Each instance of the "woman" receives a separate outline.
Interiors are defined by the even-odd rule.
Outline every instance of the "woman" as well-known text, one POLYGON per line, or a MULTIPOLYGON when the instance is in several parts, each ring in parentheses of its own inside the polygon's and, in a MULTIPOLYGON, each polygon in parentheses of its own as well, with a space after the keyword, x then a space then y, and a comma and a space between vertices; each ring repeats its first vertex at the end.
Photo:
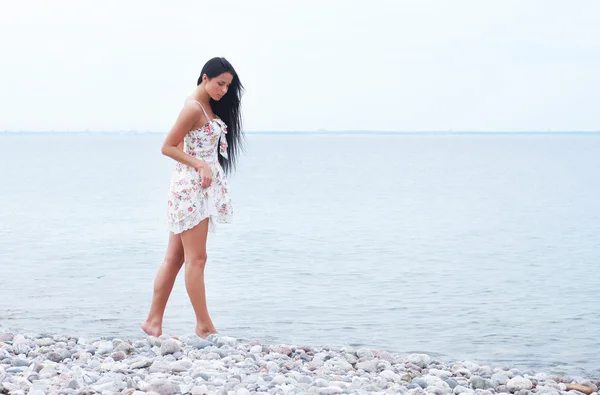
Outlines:
POLYGON ((215 223, 228 223, 232 220, 233 209, 227 187, 226 176, 234 167, 240 147, 242 134, 241 127, 240 101, 243 87, 237 74, 231 64, 225 58, 212 58, 204 65, 194 91, 187 99, 175 123, 163 143, 162 153, 177 161, 171 180, 168 195, 168 220, 170 232, 166 256, 155 278, 153 299, 149 314, 141 328, 148 334, 157 337, 162 334, 162 323, 164 312, 178 272, 185 262, 185 283, 196 317, 195 333, 203 339, 216 332, 207 309, 204 280, 204 270, 207 258, 206 248, 207 234, 215 230, 215 223))

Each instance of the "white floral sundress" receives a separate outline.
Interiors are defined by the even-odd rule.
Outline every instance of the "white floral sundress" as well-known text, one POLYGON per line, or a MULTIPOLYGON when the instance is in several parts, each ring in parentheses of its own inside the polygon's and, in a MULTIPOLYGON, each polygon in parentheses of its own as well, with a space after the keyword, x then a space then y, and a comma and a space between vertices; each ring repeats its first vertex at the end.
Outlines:
POLYGON ((218 160, 219 153, 227 160, 227 142, 226 138, 227 126, 220 118, 210 119, 201 104, 194 100, 190 100, 199 104, 208 122, 202 127, 188 132, 184 138, 184 152, 206 162, 211 169, 212 183, 206 188, 201 188, 200 172, 194 168, 178 162, 172 174, 168 194, 168 219, 169 231, 178 234, 197 226, 204 219, 209 218, 209 232, 216 231, 216 223, 231 223, 233 216, 233 208, 227 185, 226 176, 218 160))

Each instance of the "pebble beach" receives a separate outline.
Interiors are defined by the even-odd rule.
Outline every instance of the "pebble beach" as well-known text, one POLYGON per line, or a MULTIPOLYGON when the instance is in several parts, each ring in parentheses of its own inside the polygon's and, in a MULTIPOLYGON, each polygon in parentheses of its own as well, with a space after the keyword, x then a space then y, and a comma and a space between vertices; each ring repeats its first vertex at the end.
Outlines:
POLYGON ((65 335, 46 335, 10 332, 0 327, 0 394, 129 394, 208 394, 231 395, 262 394, 473 394, 487 395, 494 394, 590 394, 597 395, 600 381, 592 378, 552 375, 541 372, 526 371, 506 366, 486 366, 467 361, 444 362, 423 354, 395 354, 380 350, 366 349, 315 347, 307 345, 261 344, 256 341, 243 341, 223 335, 211 335, 205 340, 195 336, 169 337, 140 337, 136 339, 90 339, 65 335))

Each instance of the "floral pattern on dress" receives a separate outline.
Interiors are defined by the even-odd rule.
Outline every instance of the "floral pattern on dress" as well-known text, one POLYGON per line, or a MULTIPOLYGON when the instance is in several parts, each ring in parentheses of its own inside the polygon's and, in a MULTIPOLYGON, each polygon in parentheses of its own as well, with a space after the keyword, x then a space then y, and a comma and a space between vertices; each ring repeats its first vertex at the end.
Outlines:
POLYGON ((227 126, 221 119, 216 118, 198 129, 190 131, 184 138, 184 152, 206 162, 211 170, 212 180, 211 184, 206 188, 201 188, 200 172, 194 168, 179 162, 175 165, 171 178, 168 194, 168 220, 169 230, 176 234, 192 228, 200 223, 203 219, 209 218, 209 231, 213 233, 216 229, 216 223, 231 223, 233 216, 233 207, 229 193, 225 174, 218 160, 218 152, 227 159, 227 142, 226 138, 227 126))

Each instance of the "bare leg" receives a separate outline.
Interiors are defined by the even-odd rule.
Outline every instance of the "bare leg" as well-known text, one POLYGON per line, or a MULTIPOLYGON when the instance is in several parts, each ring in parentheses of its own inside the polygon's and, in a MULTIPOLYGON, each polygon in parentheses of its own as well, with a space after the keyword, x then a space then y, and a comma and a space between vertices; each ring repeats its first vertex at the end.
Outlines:
POLYGON ((177 276, 184 262, 184 253, 180 235, 170 233, 166 255, 164 260, 157 273, 154 283, 154 290, 151 307, 147 318, 141 326, 144 331, 149 335, 159 337, 162 333, 162 322, 166 306, 177 276))
POLYGON ((195 312, 197 322, 195 332, 199 336, 204 338, 213 333, 217 333, 208 312, 206 298, 204 278, 204 271, 207 259, 206 246, 208 231, 208 218, 195 227, 181 234, 181 238, 184 250, 185 260, 185 280, 186 288, 195 312))

